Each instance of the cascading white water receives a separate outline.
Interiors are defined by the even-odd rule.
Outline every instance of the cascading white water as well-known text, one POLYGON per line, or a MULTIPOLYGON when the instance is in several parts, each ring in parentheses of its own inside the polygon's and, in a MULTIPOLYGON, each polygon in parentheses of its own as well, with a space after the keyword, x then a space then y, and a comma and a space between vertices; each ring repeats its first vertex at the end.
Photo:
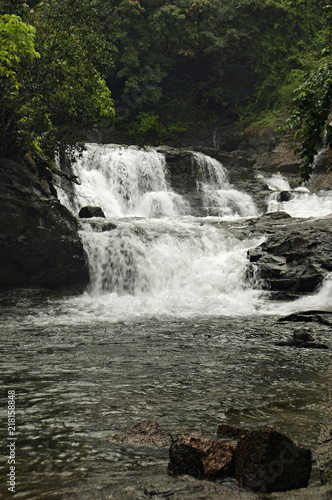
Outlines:
POLYGON ((101 303, 107 300, 108 310, 111 315, 126 311, 126 314, 144 313, 185 315, 218 314, 248 314, 254 311, 259 301, 259 290, 253 290, 245 280, 246 254, 248 248, 260 241, 239 240, 212 226, 203 226, 199 223, 183 220, 175 224, 173 219, 159 220, 157 227, 154 221, 149 219, 126 221, 121 222, 118 218, 118 228, 108 232, 83 231, 82 235, 89 258, 92 279, 89 292, 101 303))
POLYGON ((258 215, 258 210, 250 195, 246 193, 237 190, 229 183, 227 171, 218 160, 212 158, 201 153, 196 152, 193 156, 198 166, 199 177, 197 182, 198 188, 203 194, 203 202, 208 214, 216 216, 228 216, 252 217, 258 215))
POLYGON ((73 166, 74 173, 80 180, 81 184, 76 190, 76 202, 74 208, 72 201, 64 194, 60 194, 62 203, 69 208, 79 210, 82 206, 91 204, 101 206, 106 216, 140 216, 153 217, 182 215, 190 210, 185 200, 170 189, 166 180, 167 168, 164 156, 152 149, 144 150, 133 147, 124 147, 108 145, 102 146, 90 144, 73 166))
POLYGON ((308 188, 302 186, 294 189, 291 189, 288 181, 279 173, 267 178, 262 177, 262 178, 271 190, 271 193, 268 200, 268 212, 278 211, 282 211, 286 212, 293 217, 299 217, 303 218, 310 217, 323 217, 332 213, 332 197, 330 191, 322 191, 315 193, 311 193, 308 188), (287 201, 278 201, 279 194, 283 191, 289 191, 291 198, 287 201))
MULTIPOLYGON (((114 312, 125 317, 139 313, 154 314, 248 314, 256 310, 260 292, 251 288, 245 279, 246 257, 247 249, 258 242, 238 240, 225 232, 190 216, 190 208, 183 198, 172 191, 167 181, 167 168, 164 156, 152 149, 142 150, 136 147, 129 147, 88 145, 87 150, 76 163, 74 172, 81 181, 74 200, 63 196, 62 201, 75 212, 82 206, 88 204, 102 206, 108 221, 114 222, 116 229, 108 230, 103 221, 84 222, 81 234, 89 260, 91 281, 88 294, 82 299, 86 310, 88 297, 94 296, 94 303, 100 305, 104 315, 114 317, 114 312)), ((203 194, 204 203, 214 208, 214 214, 228 218, 257 214, 257 210, 250 196, 233 189, 227 180, 227 172, 218 161, 199 153, 193 153, 193 159, 199 166, 198 188, 203 194)))
MULTIPOLYGON (((167 182, 167 168, 164 156, 152 149, 147 151, 132 147, 90 145, 75 166, 75 173, 81 181, 75 200, 63 197, 63 201, 74 211, 86 204, 100 205, 107 216, 106 220, 84 220, 81 233, 89 261, 91 283, 88 291, 82 296, 67 302, 64 307, 65 316, 75 318, 79 311, 81 321, 85 314, 90 322, 92 313, 109 321, 117 321, 142 315, 194 316, 199 315, 242 315, 269 312, 264 299, 265 293, 246 281, 247 250, 259 244, 262 240, 238 240, 227 231, 190 216, 190 208, 180 195, 174 193, 167 182), (109 223, 114 223, 115 229, 109 230, 109 223)), ((200 153, 194 153, 193 158, 199 167, 198 190, 202 193, 205 206, 215 215, 230 219, 257 215, 257 210, 250 196, 233 189, 228 180, 226 171, 219 162, 200 153)), ((289 186, 281 176, 267 180, 276 193, 289 186)))

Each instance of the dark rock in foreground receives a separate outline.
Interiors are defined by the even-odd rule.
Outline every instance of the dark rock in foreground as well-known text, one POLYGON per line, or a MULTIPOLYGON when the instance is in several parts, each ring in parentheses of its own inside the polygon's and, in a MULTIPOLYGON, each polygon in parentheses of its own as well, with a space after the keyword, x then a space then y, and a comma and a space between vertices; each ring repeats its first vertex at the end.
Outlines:
POLYGON ((201 478, 206 478, 213 479, 233 476, 234 470, 234 461, 236 445, 224 442, 203 438, 198 438, 190 436, 182 436, 173 441, 170 448, 170 460, 168 470, 171 474, 179 475, 182 474, 188 474, 194 477, 201 478))
POLYGON ((149 419, 143 421, 136 424, 128 431, 114 435, 109 441, 113 443, 118 443, 132 445, 157 446, 169 446, 172 440, 171 435, 163 428, 157 423, 149 419))
POLYGON ((78 224, 75 217, 51 195, 50 190, 46 183, 39 182, 36 172, 31 172, 25 163, 6 159, 0 159, 0 211, 2 215, 0 222, 0 287, 11 286, 26 286, 37 285, 52 288, 77 284, 85 284, 88 280, 88 270, 82 243, 78 233, 78 224))
POLYGON ((282 191, 278 194, 277 199, 277 201, 280 202, 286 202, 290 200, 291 200, 292 196, 291 192, 287 191, 282 191))
POLYGON ((285 491, 305 487, 307 487, 311 472, 311 451, 303 447, 295 445, 288 437, 272 429, 271 428, 254 430, 239 440, 237 445, 235 465, 235 477, 242 486, 247 487, 254 491, 263 493, 277 491, 285 491))
POLYGON ((81 218, 85 218, 100 217, 105 218, 105 215, 101 207, 100 207, 88 205, 83 207, 82 207, 79 212, 79 217, 81 218))

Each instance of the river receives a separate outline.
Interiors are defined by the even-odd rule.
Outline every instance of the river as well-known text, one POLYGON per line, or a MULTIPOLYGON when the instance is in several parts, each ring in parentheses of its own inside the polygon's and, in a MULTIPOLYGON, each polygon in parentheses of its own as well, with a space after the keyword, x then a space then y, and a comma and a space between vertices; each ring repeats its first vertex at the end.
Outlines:
MULTIPOLYGON (((329 359, 328 351, 304 349, 294 350, 275 346, 275 342, 289 338, 300 325, 277 321, 280 317, 296 310, 323 308, 331 310, 332 279, 328 278, 317 293, 294 302, 272 302, 265 291, 245 279, 246 252, 263 239, 240 240, 229 230, 217 228, 211 223, 217 220, 245 220, 260 214, 250 196, 230 185, 224 168, 213 159, 198 157, 203 174, 197 188, 203 195, 206 210, 213 208, 214 217, 192 217, 188 202, 171 188, 164 156, 152 150, 91 145, 76 165, 75 172, 82 181, 75 193, 59 192, 62 202, 76 214, 82 206, 89 204, 102 206, 106 219, 88 219, 81 222, 81 234, 89 260, 91 283, 83 293, 47 293, 37 290, 14 291, 0 296, 1 372, 1 420, 7 422, 7 393, 14 390, 16 407, 15 446, 16 492, 8 494, 6 476, 9 472, 8 451, 1 458, 1 498, 40 499, 69 499, 130 498, 128 487, 137 485, 141 479, 167 472, 167 450, 137 448, 109 443, 110 437, 149 417, 173 433, 189 433, 213 437, 220 423, 248 426, 271 425, 307 446, 314 447, 322 416, 325 397, 325 374, 329 359)), ((332 194, 319 195, 298 189, 295 198, 281 207, 293 216, 323 216, 332 211, 332 194)), ((286 180, 275 177, 267 180, 271 186, 270 209, 278 209, 275 193, 285 189, 286 180)), ((330 331, 326 325, 311 326, 312 334, 321 342, 330 344, 330 331)), ((1 442, 10 442, 7 425, 1 425, 1 442)), ((318 478, 313 474, 313 485, 318 478)))

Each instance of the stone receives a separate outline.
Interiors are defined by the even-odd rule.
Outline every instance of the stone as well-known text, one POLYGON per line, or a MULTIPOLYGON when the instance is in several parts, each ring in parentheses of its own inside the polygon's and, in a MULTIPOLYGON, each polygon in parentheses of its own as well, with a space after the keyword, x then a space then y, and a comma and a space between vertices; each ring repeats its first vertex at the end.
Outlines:
POLYGON ((168 467, 169 473, 176 475, 187 474, 197 478, 205 478, 214 479, 232 476, 234 471, 234 461, 236 445, 206 438, 200 438, 189 436, 180 436, 172 442, 169 453, 170 461, 168 467))
POLYGON ((79 217, 82 218, 101 217, 105 218, 105 215, 101 207, 92 206, 88 205, 81 208, 79 212, 79 217))
POLYGON ((158 423, 153 421, 150 419, 145 419, 145 420, 136 424, 129 430, 123 433, 115 434, 110 440, 110 442, 115 443, 127 444, 132 445, 155 446, 171 446, 172 438, 168 431, 161 427, 158 423))
POLYGON ((307 332, 304 331, 300 332, 294 332, 293 338, 287 341, 282 341, 275 344, 277 346, 287 346, 301 348, 307 348, 326 349, 330 349, 327 345, 316 342, 315 339, 307 332))
POLYGON ((280 202, 286 202, 291 200, 292 196, 291 192, 287 191, 282 191, 278 194, 277 199, 277 201, 280 202))
POLYGON ((332 312, 320 310, 310 310, 308 311, 302 311, 290 314, 284 317, 278 319, 278 322, 316 322, 325 325, 332 326, 332 312))
POLYGON ((235 461, 235 477, 241 485, 257 492, 264 493, 276 491, 286 491, 306 487, 309 481, 311 472, 311 450, 294 443, 291 439, 275 430, 270 428, 261 429, 253 430, 245 436, 240 438, 237 445, 235 461))

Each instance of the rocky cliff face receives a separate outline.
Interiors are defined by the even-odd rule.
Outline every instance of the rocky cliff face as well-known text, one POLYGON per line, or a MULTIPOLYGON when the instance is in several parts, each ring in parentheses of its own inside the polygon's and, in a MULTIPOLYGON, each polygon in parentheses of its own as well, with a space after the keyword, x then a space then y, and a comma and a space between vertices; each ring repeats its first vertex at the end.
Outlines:
POLYGON ((25 163, 1 158, 0 177, 0 287, 8 286, 39 285, 52 288, 87 282, 88 274, 83 247, 78 232, 78 225, 76 219, 50 194, 47 184, 43 185, 38 179, 35 172, 30 171, 25 163))

